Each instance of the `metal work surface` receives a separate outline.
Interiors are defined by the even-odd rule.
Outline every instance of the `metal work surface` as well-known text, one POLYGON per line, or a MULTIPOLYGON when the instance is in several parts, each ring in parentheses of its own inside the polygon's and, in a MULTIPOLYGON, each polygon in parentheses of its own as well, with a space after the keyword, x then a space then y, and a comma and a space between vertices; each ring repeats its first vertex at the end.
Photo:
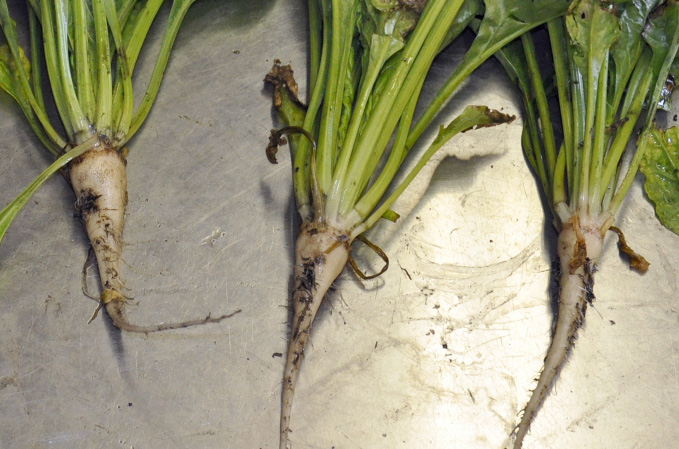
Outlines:
MULTIPOLYGON (((145 126, 130 144, 123 276, 134 302, 127 310, 132 323, 153 323, 243 311, 223 323, 148 335, 120 334, 103 314, 86 324, 98 304, 81 293, 81 278, 90 245, 73 213, 74 196, 61 176, 49 180, 14 222, 0 248, 0 448, 20 448, 159 448, 252 449, 277 447, 280 394, 289 317, 287 309, 297 220, 293 205, 290 163, 284 148, 277 165, 269 164, 263 151, 274 123, 269 91, 261 81, 276 57, 293 66, 304 91, 307 41, 305 1, 201 0, 191 9, 178 38, 159 97, 145 126)), ((467 133, 449 142, 444 151, 460 156, 431 165, 429 190, 413 209, 414 200, 427 183, 427 176, 394 207, 403 217, 397 224, 380 223, 370 236, 391 258, 390 270, 377 280, 362 282, 347 269, 329 295, 315 323, 293 406, 291 437, 294 449, 504 448, 533 387, 549 343, 553 316, 549 293, 556 234, 546 221, 536 184, 523 159, 520 144, 521 125, 518 120, 511 125, 467 133)), ((575 447, 609 449, 672 447, 679 438, 679 304, 677 300, 679 237, 661 227, 643 193, 639 178, 631 191, 617 221, 633 248, 652 263, 645 276, 629 270, 617 251, 614 235, 608 237, 595 282, 596 299, 575 348, 524 443, 526 449, 575 447)), ((6 205, 51 161, 8 95, 0 94, 0 206, 6 205)), ((518 98, 493 60, 481 68, 447 108, 442 122, 467 104, 483 104, 519 115, 518 98)), ((437 60, 431 76, 433 84, 445 78, 462 53, 452 48, 437 60)), ((99 292, 94 268, 87 275, 90 292, 99 292)), ((141 73, 149 73, 152 58, 147 57, 141 73)))

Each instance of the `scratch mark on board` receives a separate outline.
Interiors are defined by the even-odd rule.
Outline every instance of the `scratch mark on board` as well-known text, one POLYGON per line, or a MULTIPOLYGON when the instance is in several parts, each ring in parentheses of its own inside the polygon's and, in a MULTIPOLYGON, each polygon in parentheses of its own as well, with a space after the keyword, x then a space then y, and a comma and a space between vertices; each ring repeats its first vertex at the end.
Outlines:
POLYGON ((657 246, 659 255, 661 260, 661 263, 666 275, 672 291, 677 291, 677 283, 676 274, 671 264, 666 255, 660 246, 657 246))

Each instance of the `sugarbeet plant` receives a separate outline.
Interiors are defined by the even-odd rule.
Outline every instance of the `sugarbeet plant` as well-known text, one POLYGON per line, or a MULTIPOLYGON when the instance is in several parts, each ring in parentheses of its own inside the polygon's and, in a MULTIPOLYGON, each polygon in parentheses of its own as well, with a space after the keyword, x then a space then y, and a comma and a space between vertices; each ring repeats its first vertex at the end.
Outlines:
POLYGON ((565 15, 547 22, 546 29, 549 39, 550 68, 560 117, 553 115, 549 102, 544 64, 539 64, 532 33, 527 33, 497 54, 520 91, 524 104, 524 125, 522 143, 526 159, 538 178, 558 234, 557 248, 559 283, 558 314, 541 374, 516 430, 514 448, 520 448, 536 413, 546 397, 576 338, 577 331, 583 324, 587 307, 594 299, 594 274, 607 231, 613 230, 619 235, 621 251, 627 253, 632 267, 644 272, 649 264, 627 246, 621 230, 613 226, 618 212, 645 155, 657 135, 654 123, 656 111, 671 91, 667 83, 679 45, 679 5, 672 1, 640 0, 607 2, 598 0, 575 0, 565 15), (560 124, 563 139, 557 139, 554 124, 560 124))
POLYGON ((388 263, 386 255, 362 235, 380 219, 395 220, 399 215, 390 208, 434 153, 456 134, 478 127, 508 122, 514 118, 481 106, 469 106, 446 126, 441 126, 432 142, 421 142, 420 138, 458 87, 477 67, 505 45, 532 28, 564 13, 569 2, 500 0, 483 3, 478 0, 383 1, 379 0, 309 0, 310 58, 309 101, 306 106, 297 98, 297 86, 290 67, 276 64, 266 79, 275 86, 274 102, 286 127, 272 132, 266 156, 276 163, 276 151, 286 132, 293 147, 293 182, 297 208, 302 221, 296 243, 292 301, 293 317, 284 372, 280 426, 280 449, 290 448, 290 422, 293 397, 311 326, 326 292, 348 262, 354 267, 350 252, 354 240, 364 241, 388 263), (461 61, 429 105, 417 104, 425 79, 436 55, 472 22, 479 33, 461 61), (420 152, 410 172, 401 174, 403 181, 397 186, 392 184, 409 152, 415 146, 420 152), (426 109, 413 124, 417 105, 426 109))
POLYGON ((225 316, 175 323, 141 326, 130 324, 124 313, 126 298, 120 272, 124 215, 127 203, 127 143, 139 129, 149 112, 158 92, 178 30, 188 10, 195 0, 173 0, 156 62, 143 97, 135 111, 133 91, 133 72, 151 26, 165 0, 28 0, 25 28, 29 41, 28 52, 20 45, 16 22, 12 19, 6 0, 0 0, 0 25, 6 41, 0 48, 0 87, 15 99, 38 138, 57 159, 0 213, 0 239, 31 196, 51 175, 64 168, 68 168, 68 178, 76 197, 76 214, 82 222, 93 248, 97 260, 102 291, 101 302, 116 327, 128 331, 145 333, 221 321, 225 316), (51 122, 46 93, 50 93, 62 126, 51 122), (43 92, 43 84, 48 86, 48 92, 43 92))

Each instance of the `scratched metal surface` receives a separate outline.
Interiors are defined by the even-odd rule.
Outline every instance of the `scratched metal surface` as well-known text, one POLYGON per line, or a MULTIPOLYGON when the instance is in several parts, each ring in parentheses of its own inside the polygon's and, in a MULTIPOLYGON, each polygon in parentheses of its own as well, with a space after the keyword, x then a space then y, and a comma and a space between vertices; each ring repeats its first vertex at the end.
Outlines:
MULTIPOLYGON (((273 354, 285 352, 293 240, 295 232, 289 161, 270 166, 262 153, 273 120, 267 93, 261 81, 276 56, 305 74, 305 12, 302 1, 201 0, 189 12, 156 105, 141 133, 131 143, 124 277, 137 305, 129 308, 130 319, 141 324, 243 310, 222 324, 144 336, 118 333, 102 315, 87 325, 96 304, 81 293, 81 269, 89 248, 78 223, 72 218, 73 196, 61 177, 53 177, 15 221, 0 248, 0 448, 276 448, 283 359, 273 354)), ((429 190, 414 210, 412 192, 396 207, 399 212, 413 211, 397 224, 381 224, 371 236, 391 256, 391 269, 379 280, 362 283, 346 270, 317 318, 297 391, 292 422, 293 448, 503 448, 534 383, 548 344, 552 317, 548 293, 554 234, 545 220, 536 186, 521 157, 519 122, 452 141, 445 150, 462 158, 445 160, 434 174, 429 190)), ((574 351, 525 442, 526 449, 583 447, 612 448, 670 447, 679 437, 679 317, 676 294, 679 238, 662 228, 636 183, 618 220, 630 243, 653 264, 644 277, 628 270, 609 239, 596 278, 597 299, 574 351)), ((0 95, 1 204, 5 205, 50 161, 8 97, 0 95)), ((484 65, 459 94, 454 104, 484 103, 516 114, 518 102, 494 63, 484 65)), ((441 80, 461 54, 453 49, 438 60, 431 78, 441 80)), ((90 272, 89 285, 96 290, 96 278, 90 272)), ((459 106, 446 109, 449 117, 459 106)))

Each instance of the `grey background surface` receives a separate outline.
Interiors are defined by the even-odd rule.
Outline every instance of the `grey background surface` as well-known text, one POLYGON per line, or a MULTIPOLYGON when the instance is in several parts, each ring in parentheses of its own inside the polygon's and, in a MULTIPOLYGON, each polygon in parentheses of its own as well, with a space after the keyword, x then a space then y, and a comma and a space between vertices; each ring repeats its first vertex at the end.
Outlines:
MULTIPOLYGON (((73 214, 73 194, 59 175, 47 182, 16 220, 0 247, 0 448, 206 448, 251 449, 277 447, 281 381, 286 345, 292 254, 297 222, 292 201, 290 164, 284 149, 276 166, 268 164, 263 150, 275 121, 262 79, 276 57, 293 66, 304 91, 306 67, 306 12, 303 1, 200 1, 191 9, 178 38, 158 100, 145 126, 130 144, 123 277, 136 305, 128 308, 130 320, 140 324, 243 311, 220 324, 144 336, 118 333, 104 314, 86 324, 97 304, 81 293, 81 271, 90 246, 73 214)), ((447 145, 445 153, 460 156, 432 165, 395 209, 405 214, 398 224, 380 224, 370 237, 390 255, 391 267, 381 279, 362 283, 346 269, 327 299, 315 323, 297 391, 292 422, 295 449, 503 448, 532 389, 549 342, 552 313, 548 291, 555 233, 546 221, 535 182, 520 151, 520 120, 508 126, 465 135, 447 145), (432 177, 423 201, 413 203, 432 177)), ((636 182, 617 220, 632 246, 651 261, 651 270, 643 276, 629 270, 609 236, 596 278, 597 299, 568 362, 525 441, 525 448, 669 448, 679 437, 679 317, 677 301, 679 238, 662 228, 636 182)), ((0 203, 5 206, 51 161, 9 97, 0 94, 0 203)), ((519 102, 496 62, 485 64, 457 95, 441 122, 468 103, 483 104, 519 115, 519 102)), ((446 77, 462 52, 453 48, 437 60, 431 76, 432 85, 446 77)), ((90 268, 87 284, 97 292, 97 276, 90 268)), ((151 57, 141 65, 141 77, 151 69, 151 57)))

